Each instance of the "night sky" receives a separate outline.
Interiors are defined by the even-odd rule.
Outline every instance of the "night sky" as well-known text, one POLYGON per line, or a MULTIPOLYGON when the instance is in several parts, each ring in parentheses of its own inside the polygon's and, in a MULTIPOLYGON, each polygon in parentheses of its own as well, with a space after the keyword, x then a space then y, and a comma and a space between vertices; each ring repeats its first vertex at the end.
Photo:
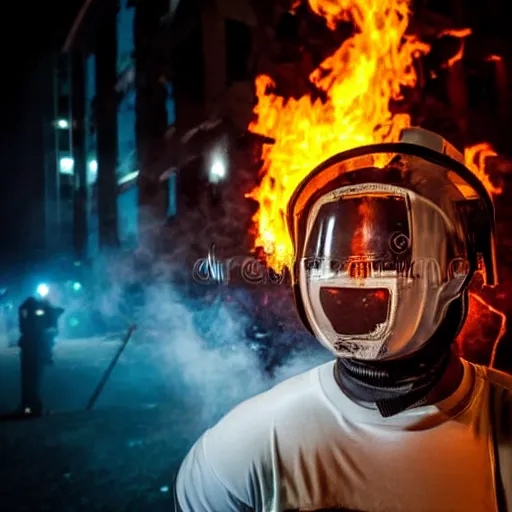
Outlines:
POLYGON ((34 186, 31 182, 31 176, 41 165, 41 148, 33 140, 34 123, 41 124, 40 116, 30 105, 37 97, 38 89, 34 74, 45 55, 61 48, 68 32, 84 0, 38 0, 20 1, 12 0, 2 17, 2 26, 0 32, 1 47, 2 85, 0 147, 2 184, 0 188, 0 263, 29 256, 31 240, 27 240, 25 225, 30 215, 29 210, 31 201, 37 201, 42 193, 39 186, 34 186))

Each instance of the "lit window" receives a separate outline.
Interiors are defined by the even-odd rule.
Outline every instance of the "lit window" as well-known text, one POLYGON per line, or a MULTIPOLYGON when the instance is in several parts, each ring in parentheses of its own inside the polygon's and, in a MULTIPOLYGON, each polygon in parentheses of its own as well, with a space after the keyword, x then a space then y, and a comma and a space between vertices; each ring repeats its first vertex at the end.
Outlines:
POLYGON ((60 173, 64 174, 68 174, 72 175, 74 170, 74 159, 70 157, 64 157, 60 159, 60 173))

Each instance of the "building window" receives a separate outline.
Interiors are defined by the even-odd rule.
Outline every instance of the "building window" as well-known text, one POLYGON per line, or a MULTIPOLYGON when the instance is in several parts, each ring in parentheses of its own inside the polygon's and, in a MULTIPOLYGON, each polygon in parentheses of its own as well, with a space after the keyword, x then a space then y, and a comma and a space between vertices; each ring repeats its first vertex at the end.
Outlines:
POLYGON ((74 159, 70 156, 62 156, 59 161, 59 170, 61 174, 73 175, 74 173, 74 159))
POLYGON ((167 81, 164 86, 166 93, 166 102, 167 122, 167 126, 171 126, 175 124, 176 120, 174 93, 173 86, 167 81))
POLYGON ((118 36, 117 45, 117 70, 119 74, 123 72, 132 65, 132 54, 134 50, 134 23, 135 9, 127 5, 123 1, 117 15, 117 32, 118 36))
POLYGON ((96 84, 95 55, 88 56, 86 67, 86 110, 85 114, 86 120, 86 152, 88 156, 88 164, 87 173, 89 185, 93 185, 96 181, 98 169, 96 136, 95 123, 94 100, 96 93, 96 84))
POLYGON ((94 156, 93 158, 89 158, 87 164, 87 184, 90 186, 94 184, 96 182, 98 173, 98 164, 97 160, 94 156))
POLYGON ((168 182, 168 204, 167 217, 170 218, 175 216, 177 212, 176 196, 177 192, 176 172, 172 172, 169 177, 168 182))

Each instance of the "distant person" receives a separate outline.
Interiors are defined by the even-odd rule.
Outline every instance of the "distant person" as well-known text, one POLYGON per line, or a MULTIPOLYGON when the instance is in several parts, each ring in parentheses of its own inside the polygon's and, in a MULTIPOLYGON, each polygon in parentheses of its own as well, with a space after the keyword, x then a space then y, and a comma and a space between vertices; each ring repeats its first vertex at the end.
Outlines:
POLYGON ((49 301, 43 298, 30 297, 19 307, 19 323, 21 336, 19 341, 21 372, 21 407, 23 415, 32 416, 40 416, 44 413, 41 391, 43 377, 45 366, 53 364, 53 348, 58 330, 58 320, 64 309, 52 306, 49 301))
POLYGON ((496 284, 494 209, 486 189, 464 165, 462 155, 438 135, 418 129, 404 130, 401 143, 368 146, 341 153, 323 163, 300 184, 288 205, 288 224, 294 245, 293 285, 297 307, 305 325, 336 359, 292 378, 236 407, 198 440, 182 463, 176 482, 177 509, 185 512, 294 511, 436 512, 512 512, 512 376, 458 358, 453 344, 467 316, 469 282, 480 267, 488 285, 496 284))

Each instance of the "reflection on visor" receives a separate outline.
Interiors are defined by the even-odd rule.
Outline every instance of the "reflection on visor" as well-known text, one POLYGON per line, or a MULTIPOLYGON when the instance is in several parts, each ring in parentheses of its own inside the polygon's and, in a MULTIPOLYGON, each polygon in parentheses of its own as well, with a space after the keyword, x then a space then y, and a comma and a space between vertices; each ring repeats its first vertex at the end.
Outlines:
POLYGON ((384 288, 348 288, 320 287, 320 301, 322 308, 335 331, 342 335, 359 335, 373 332, 387 320, 390 296, 389 290, 384 288))
POLYGON ((322 205, 319 209, 312 227, 305 253, 306 258, 330 259, 339 262, 347 262, 351 260, 386 257, 387 261, 402 258, 410 251, 410 233, 406 199, 402 196, 380 193, 361 196, 350 195, 322 205))

